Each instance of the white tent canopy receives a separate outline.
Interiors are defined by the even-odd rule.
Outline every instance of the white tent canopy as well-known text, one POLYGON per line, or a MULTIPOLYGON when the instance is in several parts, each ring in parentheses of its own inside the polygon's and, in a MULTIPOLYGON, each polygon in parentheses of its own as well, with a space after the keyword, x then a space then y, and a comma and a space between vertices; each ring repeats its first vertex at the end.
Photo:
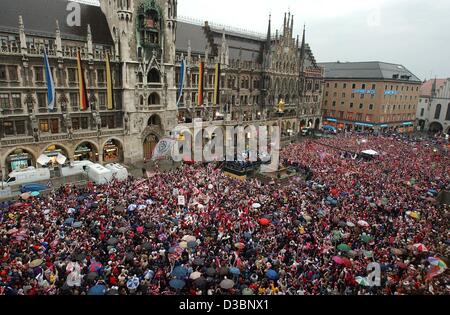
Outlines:
POLYGON ((43 166, 47 165, 51 160, 47 155, 42 154, 42 156, 41 154, 37 160, 37 163, 43 166))
POLYGON ((58 164, 62 165, 65 164, 65 163, 67 159, 65 156, 59 153, 58 154, 56 160, 58 164))
POLYGON ((376 151, 372 150, 364 150, 366 151, 362 151, 362 153, 367 155, 376 156, 380 154, 376 151))

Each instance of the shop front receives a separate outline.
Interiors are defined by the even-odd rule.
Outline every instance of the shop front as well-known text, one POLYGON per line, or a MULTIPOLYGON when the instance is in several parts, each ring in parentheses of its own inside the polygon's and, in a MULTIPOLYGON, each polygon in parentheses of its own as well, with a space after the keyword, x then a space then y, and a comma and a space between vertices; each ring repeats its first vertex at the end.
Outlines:
POLYGON ((34 159, 32 155, 28 152, 22 149, 17 149, 7 157, 6 162, 7 169, 9 173, 15 170, 19 170, 27 168, 31 166, 34 166, 34 159))
POLYGON ((123 151, 122 146, 120 142, 114 139, 109 139, 105 144, 103 148, 103 162, 106 163, 123 162, 123 151))
POLYGON ((83 161, 87 160, 91 161, 95 163, 98 162, 99 158, 98 150, 96 149, 94 145, 88 142, 86 142, 81 144, 75 149, 74 156, 74 160, 77 161, 83 161))

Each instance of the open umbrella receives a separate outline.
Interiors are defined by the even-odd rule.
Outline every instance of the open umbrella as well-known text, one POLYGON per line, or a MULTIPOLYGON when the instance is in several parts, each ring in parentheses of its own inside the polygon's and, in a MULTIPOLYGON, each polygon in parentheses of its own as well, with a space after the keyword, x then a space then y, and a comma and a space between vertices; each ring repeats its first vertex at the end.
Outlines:
POLYGON ((364 250, 363 253, 363 255, 367 258, 371 258, 373 257, 373 253, 372 251, 368 251, 364 250))
POLYGON ((349 221, 345 224, 349 227, 355 227, 355 224, 349 221))
POLYGON ((76 222, 74 223, 73 223, 72 227, 75 228, 80 228, 82 226, 82 222, 76 222))
POLYGON ((88 280, 94 280, 98 278, 98 273, 96 272, 91 272, 89 273, 88 273, 86 277, 87 277, 88 280))
POLYGON ((210 267, 210 268, 207 269, 206 272, 207 275, 212 277, 213 276, 217 273, 216 272, 215 268, 210 267))
POLYGON ((359 276, 355 278, 355 280, 359 285, 364 286, 368 286, 370 285, 367 279, 367 278, 359 276))
POLYGON ((254 203, 252 206, 252 208, 257 209, 261 208, 261 204, 259 203, 254 203))
POLYGON ((131 290, 134 290, 138 288, 140 284, 140 281, 138 277, 135 276, 133 277, 127 281, 127 288, 131 290))
POLYGON ((418 212, 414 211, 409 214, 411 218, 418 220, 420 220, 420 214, 418 212))
POLYGON ((105 285, 96 285, 89 289, 88 294, 89 295, 100 296, 105 295, 107 290, 105 285))
POLYGON ((331 259, 337 264, 342 265, 343 263, 343 258, 339 256, 335 256, 331 259))
POLYGON ((178 266, 173 269, 171 274, 176 277, 178 278, 182 278, 186 276, 188 271, 187 268, 180 266, 178 266))
POLYGON ((271 269, 269 269, 266 273, 266 277, 271 280, 277 280, 278 278, 278 274, 275 270, 271 269))
POLYGON ((241 250, 245 248, 245 244, 240 242, 234 244, 235 248, 241 250))
POLYGON ((364 243, 368 243, 372 241, 373 239, 373 237, 367 234, 363 233, 360 238, 364 243))
POLYGON ((230 268, 230 273, 234 275, 240 275, 240 269, 235 267, 231 267, 233 268, 230 268))
POLYGON ((349 245, 345 244, 341 244, 337 246, 337 250, 338 249, 341 251, 347 252, 351 250, 351 247, 349 245))
POLYGON ((338 231, 339 230, 335 230, 331 233, 333 233, 333 240, 337 240, 335 241, 341 240, 343 235, 342 232, 338 231))
POLYGON ((136 210, 137 209, 137 205, 136 204, 132 204, 130 205, 129 205, 127 209, 129 210, 127 211, 131 211, 131 212, 136 210))
POLYGON ((195 236, 187 235, 186 235, 180 240, 188 242, 192 241, 196 241, 197 240, 195 236))
POLYGON ((32 197, 36 197, 40 195, 40 192, 36 191, 34 191, 30 193, 31 198, 32 197))
POLYGON ((170 287, 171 287, 178 290, 182 289, 186 285, 185 281, 177 279, 172 279, 169 283, 170 287))
POLYGON ((195 241, 190 241, 187 243, 187 247, 192 249, 198 246, 197 242, 195 241))
POLYGON ((19 196, 24 200, 26 200, 30 198, 31 194, 28 192, 24 192, 26 193, 23 193, 19 196))
POLYGON ((358 222, 358 226, 359 225, 363 227, 368 227, 369 225, 369 223, 363 220, 359 220, 358 222))
POLYGON ((441 268, 447 269, 447 264, 441 259, 437 257, 430 257, 427 259, 429 263, 433 266, 437 266, 441 268))
POLYGON ((427 247, 424 244, 420 243, 416 243, 418 244, 414 244, 413 247, 419 252, 428 252, 428 251, 427 247))
POLYGON ((182 249, 186 249, 188 247, 188 243, 185 241, 183 241, 179 243, 179 247, 184 248, 182 249))
POLYGON ((220 287, 224 289, 229 289, 233 288, 235 283, 234 282, 234 281, 230 279, 226 279, 220 282, 220 287))
POLYGON ((201 277, 203 275, 199 272, 197 271, 192 273, 191 273, 189 277, 189 279, 194 280, 195 280, 201 277))
POLYGON ((397 256, 403 255, 404 253, 405 252, 401 249, 395 248, 391 248, 391 253, 397 256))
POLYGON ((115 245, 119 243, 119 240, 117 238, 111 237, 107 242, 108 245, 115 245))
POLYGON ((74 222, 74 218, 68 218, 64 221, 64 225, 71 226, 74 222))
POLYGON ((88 267, 89 272, 97 272, 104 266, 100 263, 95 261, 94 262, 90 264, 89 269, 88 267))
POLYGON ((265 226, 271 225, 270 224, 270 220, 266 218, 261 218, 259 221, 260 225, 265 226))
POLYGON ((312 221, 312 217, 308 215, 303 215, 303 219, 304 217, 305 221, 310 222, 312 221))
POLYGON ((242 291, 242 295, 245 296, 250 296, 254 294, 253 290, 249 288, 244 288, 242 291))
POLYGON ((195 279, 193 283, 194 287, 201 289, 205 288, 207 284, 207 280, 203 277, 198 277, 200 278, 195 279))
POLYGON ((32 261, 31 261, 29 265, 30 268, 34 268, 39 266, 42 265, 43 261, 42 259, 36 259, 32 261))
POLYGON ((193 265, 198 266, 203 266, 205 262, 204 259, 200 258, 196 258, 195 260, 194 258, 193 265))

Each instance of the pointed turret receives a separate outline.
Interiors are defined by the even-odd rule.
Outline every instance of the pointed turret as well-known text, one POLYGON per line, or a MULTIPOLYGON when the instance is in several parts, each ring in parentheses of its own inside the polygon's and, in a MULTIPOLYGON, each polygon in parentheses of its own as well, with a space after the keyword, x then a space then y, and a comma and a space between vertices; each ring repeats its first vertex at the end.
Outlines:
POLYGON ((91 27, 89 23, 87 26, 87 44, 89 59, 93 59, 93 53, 94 55, 93 49, 93 45, 92 38, 91 27))
POLYGON ((306 54, 305 40, 306 26, 304 25, 303 31, 303 35, 301 47, 300 54, 300 63, 301 67, 300 71, 303 72, 304 70, 305 52, 306 54))
POLYGON ((267 31, 266 45, 266 49, 269 51, 271 47, 271 15, 269 15, 268 32, 267 31))
POLYGON ((22 53, 23 54, 25 55, 27 52, 26 38, 24 25, 22 16, 20 14, 19 19, 19 29, 20 41, 20 45, 22 53))

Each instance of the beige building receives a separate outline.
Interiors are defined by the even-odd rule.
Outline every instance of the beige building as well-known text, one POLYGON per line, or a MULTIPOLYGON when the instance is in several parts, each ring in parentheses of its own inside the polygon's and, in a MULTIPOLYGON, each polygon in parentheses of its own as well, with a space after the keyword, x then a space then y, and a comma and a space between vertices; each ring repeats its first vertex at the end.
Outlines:
POLYGON ((366 62, 344 63, 337 62, 320 64, 325 70, 325 88, 323 98, 323 107, 324 123, 341 129, 372 130, 388 129, 403 132, 413 132, 417 107, 419 100, 421 81, 402 65, 378 62, 366 62))

